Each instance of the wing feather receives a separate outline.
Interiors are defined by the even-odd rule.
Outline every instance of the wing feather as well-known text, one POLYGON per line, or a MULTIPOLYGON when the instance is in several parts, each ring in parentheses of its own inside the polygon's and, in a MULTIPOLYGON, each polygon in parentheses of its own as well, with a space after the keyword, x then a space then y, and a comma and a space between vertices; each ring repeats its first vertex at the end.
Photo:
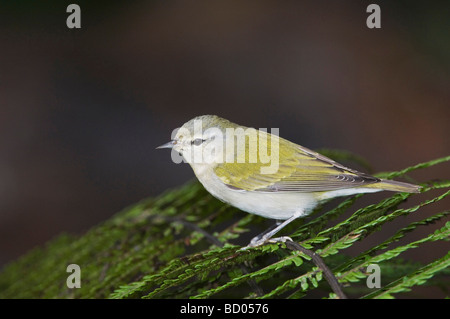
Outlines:
POLYGON ((279 163, 278 170, 272 174, 261 174, 261 168, 271 164, 253 163, 223 163, 219 164, 215 167, 214 171, 221 181, 232 189, 263 192, 318 192, 329 191, 347 188, 359 187, 381 181, 379 179, 346 167, 320 154, 300 146, 278 137, 278 144, 269 142, 271 135, 263 132, 258 135, 259 140, 262 134, 268 134, 265 136, 270 152, 279 151, 279 163))

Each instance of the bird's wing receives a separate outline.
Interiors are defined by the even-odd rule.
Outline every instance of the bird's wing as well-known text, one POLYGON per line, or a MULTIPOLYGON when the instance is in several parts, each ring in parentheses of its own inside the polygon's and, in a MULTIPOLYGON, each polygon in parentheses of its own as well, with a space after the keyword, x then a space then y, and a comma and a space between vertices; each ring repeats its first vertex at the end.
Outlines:
POLYGON ((279 150, 279 162, 278 169, 275 173, 266 174, 262 173, 261 168, 268 167, 271 163, 223 163, 216 166, 214 171, 221 181, 232 189, 240 190, 264 192, 321 192, 363 186, 381 181, 379 179, 371 176, 348 168, 320 154, 290 142, 279 137, 278 146, 269 144, 270 152, 279 150))

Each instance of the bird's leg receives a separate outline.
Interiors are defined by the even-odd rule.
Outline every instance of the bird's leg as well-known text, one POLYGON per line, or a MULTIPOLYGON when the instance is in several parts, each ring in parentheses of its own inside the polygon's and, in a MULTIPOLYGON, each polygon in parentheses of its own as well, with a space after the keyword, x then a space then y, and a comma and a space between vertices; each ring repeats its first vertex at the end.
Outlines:
POLYGON ((302 211, 296 213, 288 219, 284 221, 281 224, 279 221, 273 226, 261 234, 257 236, 252 239, 247 247, 256 247, 261 245, 267 242, 274 242, 272 243, 283 241, 281 242, 285 242, 288 240, 292 241, 292 239, 286 236, 281 237, 272 239, 272 235, 273 236, 288 224, 302 215, 302 211))
POLYGON ((273 230, 281 224, 283 222, 280 220, 276 220, 276 223, 272 225, 267 229, 253 238, 252 239, 250 243, 255 243, 259 241, 268 233, 273 230))

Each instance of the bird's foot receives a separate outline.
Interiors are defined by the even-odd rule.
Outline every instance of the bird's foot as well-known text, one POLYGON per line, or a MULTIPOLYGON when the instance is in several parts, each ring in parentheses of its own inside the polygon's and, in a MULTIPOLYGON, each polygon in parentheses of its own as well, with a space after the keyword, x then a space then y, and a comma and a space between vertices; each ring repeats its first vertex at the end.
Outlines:
POLYGON ((273 238, 265 238, 264 236, 262 237, 257 237, 253 238, 247 246, 242 249, 244 250, 249 248, 258 247, 268 243, 276 243, 281 242, 285 243, 287 241, 293 241, 290 237, 286 236, 279 237, 273 238))
POLYGON ((285 243, 288 241, 293 241, 292 238, 291 238, 287 236, 281 236, 283 237, 272 238, 266 241, 269 243, 276 243, 280 242, 285 243))

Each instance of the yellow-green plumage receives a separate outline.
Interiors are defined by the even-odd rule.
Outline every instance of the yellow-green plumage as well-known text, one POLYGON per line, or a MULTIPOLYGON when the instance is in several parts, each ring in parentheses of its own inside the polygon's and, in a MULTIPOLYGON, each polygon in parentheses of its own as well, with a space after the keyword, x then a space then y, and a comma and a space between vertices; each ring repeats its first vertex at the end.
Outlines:
POLYGON ((250 213, 285 221, 276 228, 265 234, 254 238, 251 242, 251 246, 262 244, 287 224, 296 218, 308 215, 319 202, 326 199, 354 194, 375 192, 383 190, 406 192, 419 192, 420 187, 412 184, 380 179, 346 167, 320 154, 267 132, 241 126, 214 115, 205 115, 193 119, 184 124, 177 133, 174 140, 162 146, 171 148, 182 155, 185 160, 190 164, 199 180, 212 195, 223 201, 250 213), (209 152, 205 160, 198 162, 192 154, 201 154, 210 147, 214 148, 225 144, 223 152, 209 152), (201 122, 201 130, 195 125, 201 122), (227 134, 228 130, 232 130, 234 134, 227 134))
MULTIPOLYGON (((261 174, 261 168, 269 164, 260 162, 253 163, 249 162, 249 145, 250 139, 246 138, 246 147, 245 162, 236 166, 236 161, 229 163, 217 163, 213 172, 226 184, 234 188, 249 191, 277 192, 284 191, 309 192, 322 192, 354 187, 359 187, 409 192, 418 192, 418 186, 404 183, 382 180, 348 168, 320 154, 279 137, 263 131, 257 131, 257 144, 263 143, 269 152, 279 152, 279 169, 273 174, 261 174), (277 143, 272 143, 274 138, 277 143)), ((236 154, 235 159, 240 155, 236 154)))

